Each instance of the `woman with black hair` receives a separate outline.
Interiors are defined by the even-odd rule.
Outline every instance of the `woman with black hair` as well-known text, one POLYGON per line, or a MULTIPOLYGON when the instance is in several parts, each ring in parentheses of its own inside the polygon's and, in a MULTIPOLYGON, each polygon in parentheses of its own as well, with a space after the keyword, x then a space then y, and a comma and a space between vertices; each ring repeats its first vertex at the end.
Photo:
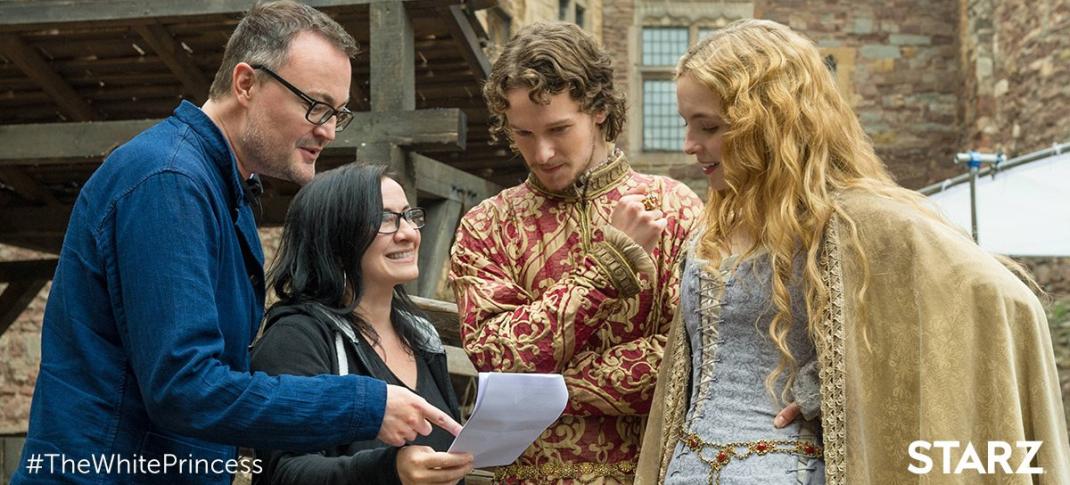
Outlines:
MULTIPOLYGON (((410 389, 430 403, 459 420, 459 406, 448 376, 445 353, 436 330, 418 311, 401 286, 418 278, 417 259, 424 216, 423 209, 410 207, 401 186, 385 174, 385 166, 348 165, 319 174, 296 195, 287 213, 279 252, 269 273, 269 280, 280 300, 267 312, 264 333, 252 350, 252 369, 274 375, 358 374, 371 376, 410 389)), ((263 472, 253 477, 256 484, 320 483, 329 484, 457 483, 472 467, 472 455, 445 453, 454 437, 437 426, 428 436, 418 436, 406 446, 397 449, 377 440, 355 442, 312 453, 257 449, 256 457, 263 460, 263 472)))

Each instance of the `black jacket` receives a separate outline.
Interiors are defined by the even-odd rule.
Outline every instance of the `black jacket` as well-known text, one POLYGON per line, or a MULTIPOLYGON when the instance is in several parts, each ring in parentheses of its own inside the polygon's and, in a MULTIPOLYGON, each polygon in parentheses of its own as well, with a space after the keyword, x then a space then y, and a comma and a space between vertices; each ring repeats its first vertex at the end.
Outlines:
MULTIPOLYGON (((252 348, 251 369, 274 375, 286 374, 304 376, 339 374, 335 335, 349 325, 316 310, 311 304, 276 305, 267 313, 264 334, 252 348)), ((377 440, 368 440, 344 444, 313 454, 257 449, 255 458, 262 459, 263 473, 254 475, 253 484, 400 484, 395 461, 398 448, 389 446, 377 440)), ((459 405, 448 374, 446 355, 434 327, 422 318, 414 317, 411 322, 420 331, 427 333, 429 344, 413 350, 415 355, 425 361, 454 419, 460 420, 459 405)), ((368 350, 357 344, 351 329, 342 336, 349 374, 370 375, 368 350)))

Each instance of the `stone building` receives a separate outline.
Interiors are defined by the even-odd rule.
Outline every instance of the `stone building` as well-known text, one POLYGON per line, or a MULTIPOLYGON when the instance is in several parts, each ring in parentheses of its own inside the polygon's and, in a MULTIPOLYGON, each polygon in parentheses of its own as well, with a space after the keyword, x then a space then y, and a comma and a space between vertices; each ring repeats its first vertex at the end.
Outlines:
MULTIPOLYGON (((520 27, 541 20, 574 20, 601 41, 614 57, 618 85, 627 93, 630 106, 627 130, 618 140, 637 169, 685 180, 699 195, 705 192, 705 179, 682 152, 682 126, 676 111, 671 76, 676 58, 700 37, 734 20, 753 17, 779 21, 803 33, 817 43, 845 96, 851 103, 880 155, 902 186, 917 189, 965 172, 963 167, 952 163, 953 154, 970 150, 989 152, 1001 150, 1012 157, 1070 141, 1070 124, 1059 121, 1070 100, 1070 0, 1007 1, 981 0, 804 1, 578 0, 501 0, 497 6, 480 13, 492 40, 500 44, 520 27)), ((1070 265, 1063 260, 1027 260, 1046 290, 1058 298, 1070 295, 1070 265)), ((487 46, 493 58, 496 46, 487 46)))
POLYGON ((672 97, 671 72, 676 58, 700 37, 736 19, 754 17, 782 22, 814 39, 881 155, 903 186, 917 188, 962 172, 950 162, 954 153, 970 149, 1020 154, 1070 140, 1070 128, 1058 122, 1059 110, 1051 107, 1070 103, 1070 89, 1065 82, 1070 67, 1070 44, 1065 35, 1070 27, 1070 2, 1058 0, 996 2, 991 0, 795 1, 585 0, 502 0, 498 6, 480 13, 493 41, 501 43, 520 27, 536 21, 558 19, 575 21, 593 34, 614 56, 618 71, 618 82, 630 99, 629 127, 620 141, 638 168, 683 179, 699 190, 705 185, 680 152, 681 127, 672 97))

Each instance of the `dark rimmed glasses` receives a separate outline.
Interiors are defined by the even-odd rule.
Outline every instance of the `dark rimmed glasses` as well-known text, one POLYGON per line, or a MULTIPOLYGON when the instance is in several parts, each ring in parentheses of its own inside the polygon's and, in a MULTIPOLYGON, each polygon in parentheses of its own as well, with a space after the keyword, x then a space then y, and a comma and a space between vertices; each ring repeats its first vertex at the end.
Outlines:
POLYGON ((348 108, 344 107, 336 109, 324 102, 318 101, 305 93, 287 81, 282 77, 267 67, 262 65, 251 65, 254 69, 263 71, 268 74, 300 98, 309 105, 308 109, 305 116, 306 120, 315 125, 323 125, 333 117, 336 117, 335 131, 339 132, 345 129, 353 119, 353 114, 348 108))
POLYGON ((395 234, 400 228, 401 219, 405 220, 416 229, 422 228, 425 224, 425 211, 421 208, 412 208, 403 212, 383 211, 382 222, 378 232, 381 234, 395 234))

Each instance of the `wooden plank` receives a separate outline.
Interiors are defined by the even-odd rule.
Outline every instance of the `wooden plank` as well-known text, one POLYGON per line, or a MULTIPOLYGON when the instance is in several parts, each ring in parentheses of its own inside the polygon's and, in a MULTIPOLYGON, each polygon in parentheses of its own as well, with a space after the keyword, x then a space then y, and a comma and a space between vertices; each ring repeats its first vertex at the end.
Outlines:
MULTIPOLYGON (((0 207, 0 227, 5 228, 0 234, 0 243, 7 244, 50 252, 58 252, 65 234, 72 208, 68 206, 57 206, 53 207, 0 207)), ((253 209, 260 226, 269 227, 281 226, 284 222, 286 213, 292 197, 263 197, 260 202, 260 209, 253 209)), ((3 269, 8 265, 17 264, 14 262, 0 263, 0 281, 9 276, 19 274, 12 269, 3 269)), ((19 266, 11 266, 11 268, 22 268, 19 266)))
POLYGON ((412 156, 414 164, 417 190, 445 199, 455 200, 468 204, 475 200, 482 200, 490 197, 500 192, 504 187, 446 164, 413 152, 412 156))
POLYGON ((57 237, 53 236, 49 237, 37 236, 26 236, 14 235, 3 232, 0 235, 0 243, 21 248, 29 249, 35 251, 52 254, 59 254, 62 244, 62 236, 57 237))
MULTIPOLYGON (((214 15, 236 15, 244 13, 254 4, 256 0, 185 0, 181 1, 167 0, 16 0, 0 2, 0 26, 12 26, 40 24, 147 19, 166 17, 178 17, 214 15)), ((395 2, 403 0, 305 0, 301 2, 317 8, 366 5, 384 2, 395 2)))
POLYGON ((485 81, 489 75, 491 67, 488 58, 482 49, 486 39, 480 39, 472 25, 473 20, 469 18, 468 11, 463 5, 451 5, 441 10, 452 35, 479 83, 485 81))
POLYGON ((464 150, 466 141, 467 127, 465 113, 459 108, 441 108, 426 110, 378 112, 364 112, 356 113, 353 121, 347 130, 340 133, 334 142, 329 146, 335 148, 359 148, 364 144, 379 142, 389 142, 397 145, 406 146, 416 144, 441 144, 452 149, 464 150))
POLYGON ((62 204, 55 198, 53 194, 21 169, 12 167, 0 167, 0 179, 3 179, 6 184, 10 186, 20 195, 30 201, 51 206, 58 206, 62 204))
POLYGON ((447 360, 447 367, 450 374, 466 377, 478 378, 478 372, 463 349, 452 345, 445 345, 447 360))
POLYGON ((4 428, 0 428, 0 432, 16 434, 21 436, 0 436, 0 451, 2 451, 2 456, 0 456, 0 482, 9 484, 14 473, 18 468, 20 464, 21 451, 25 442, 26 426, 26 422, 21 422, 4 428))
POLYGON ((50 159, 102 157, 140 132, 159 122, 161 120, 124 120, 123 121, 6 125, 0 125, 0 146, 5 147, 0 152, 0 165, 4 165, 4 161, 35 159, 50 159), (63 139, 63 143, 55 142, 63 139))
MULTIPOLYGON (((99 163, 99 159, 115 148, 162 120, 124 120, 100 122, 0 125, 0 166, 21 164, 28 160, 38 160, 44 163, 99 163)), ((456 149, 464 149, 467 133, 467 125, 464 112, 456 108, 381 113, 357 112, 348 130, 341 132, 329 148, 357 148, 368 142, 385 141, 400 145, 425 144, 441 144, 456 149)))
MULTIPOLYGON (((96 113, 49 65, 40 54, 29 47, 16 34, 0 34, 0 52, 19 68, 24 74, 34 80, 53 100, 57 104, 64 115, 73 121, 87 121, 97 119, 96 113)), ((0 13, 0 19, 4 15, 0 13)))
POLYGON ((0 295, 0 335, 2 335, 26 308, 48 281, 47 279, 40 280, 11 282, 0 295))
POLYGON ((26 260, 0 262, 0 282, 26 282, 42 280, 52 280, 59 259, 52 259, 26 260))
POLYGON ((0 209, 0 227, 4 228, 0 241, 4 241, 9 237, 41 237, 62 239, 70 216, 71 207, 67 206, 59 207, 22 207, 18 208, 6 207, 0 209))
POLYGON ((469 0, 464 3, 472 10, 477 11, 487 9, 493 7, 499 6, 499 0, 469 0))
POLYGON ((436 297, 440 284, 447 270, 450 248, 465 205, 461 201, 448 199, 428 203, 420 202, 427 212, 427 223, 421 231, 422 238, 419 250, 419 264, 420 268, 417 286, 417 295, 430 298, 436 297))
POLYGON ((199 105, 204 103, 208 95, 210 83, 185 50, 181 48, 165 27, 157 23, 134 26, 134 30, 139 34, 180 81, 185 89, 187 98, 199 105))
POLYGON ((396 144, 388 142, 375 142, 362 145, 357 151, 357 160, 362 162, 387 165, 394 178, 402 187, 407 197, 410 206, 417 207, 417 192, 414 181, 414 171, 410 157, 402 147, 396 144))
POLYGON ((373 4, 370 8, 370 72, 371 104, 373 112, 410 111, 415 109, 415 96, 413 30, 408 14, 400 1, 373 4))
POLYGON ((437 329, 444 344, 457 346, 461 345, 459 333, 459 321, 457 307, 455 303, 416 296, 411 296, 411 298, 418 308, 426 314, 437 329))

